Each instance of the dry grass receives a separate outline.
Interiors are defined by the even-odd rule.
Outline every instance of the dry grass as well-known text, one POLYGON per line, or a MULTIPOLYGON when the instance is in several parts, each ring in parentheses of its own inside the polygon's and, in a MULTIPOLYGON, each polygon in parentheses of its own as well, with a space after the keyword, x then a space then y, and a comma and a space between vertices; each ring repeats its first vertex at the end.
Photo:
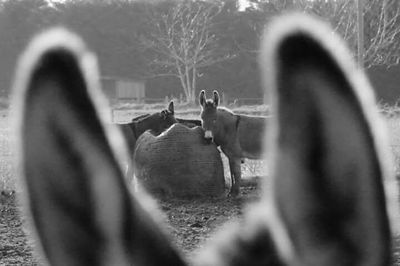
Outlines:
POLYGON ((9 118, 9 112, 6 110, 2 110, 0 113, 0 191, 12 191, 16 190, 15 165, 15 152, 13 144, 14 140, 12 136, 9 118))

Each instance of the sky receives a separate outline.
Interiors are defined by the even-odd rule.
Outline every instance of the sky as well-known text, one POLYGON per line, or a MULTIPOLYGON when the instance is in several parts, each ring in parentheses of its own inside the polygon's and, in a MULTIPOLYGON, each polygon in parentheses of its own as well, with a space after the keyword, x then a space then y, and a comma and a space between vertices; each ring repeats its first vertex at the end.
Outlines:
POLYGON ((239 2, 239 11, 243 11, 248 7, 250 6, 249 2, 246 0, 241 0, 237 1, 239 2))

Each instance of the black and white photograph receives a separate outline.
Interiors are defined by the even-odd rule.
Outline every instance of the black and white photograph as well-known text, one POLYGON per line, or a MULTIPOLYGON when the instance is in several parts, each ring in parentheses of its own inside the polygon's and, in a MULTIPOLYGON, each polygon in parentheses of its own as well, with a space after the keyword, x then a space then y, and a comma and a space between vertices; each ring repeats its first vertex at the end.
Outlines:
POLYGON ((0 0, 0 265, 45 266, 156 266, 400 266, 400 0, 0 0))

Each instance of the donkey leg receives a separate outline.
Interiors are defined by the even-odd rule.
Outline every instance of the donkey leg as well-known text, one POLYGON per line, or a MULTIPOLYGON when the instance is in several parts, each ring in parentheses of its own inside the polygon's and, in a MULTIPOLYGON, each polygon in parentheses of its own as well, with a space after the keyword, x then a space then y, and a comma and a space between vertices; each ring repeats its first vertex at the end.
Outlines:
POLYGON ((229 162, 231 177, 232 187, 231 185, 230 195, 232 196, 236 196, 239 194, 240 190, 241 170, 241 158, 231 158, 230 157, 229 162))

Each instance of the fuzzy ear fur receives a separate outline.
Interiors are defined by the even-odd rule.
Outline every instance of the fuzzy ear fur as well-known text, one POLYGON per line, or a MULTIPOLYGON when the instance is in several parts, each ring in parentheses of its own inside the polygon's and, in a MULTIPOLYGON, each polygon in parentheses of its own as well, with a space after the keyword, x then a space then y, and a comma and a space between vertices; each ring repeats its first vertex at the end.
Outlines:
MULTIPOLYGON (((244 218, 242 223, 230 227, 193 263, 203 265, 308 265, 390 265, 390 233, 385 205, 385 197, 382 183, 384 178, 389 178, 388 152, 380 118, 376 109, 372 91, 364 73, 357 68, 341 40, 331 33, 331 29, 319 21, 302 15, 280 17, 269 25, 261 46, 261 73, 265 88, 269 90, 273 101, 274 115, 273 126, 266 141, 270 151, 269 166, 273 180, 272 194, 267 194, 265 187, 263 197, 244 218)), ((117 144, 121 138, 115 129, 107 129, 98 110, 102 110, 96 65, 93 58, 78 38, 70 33, 58 30, 38 37, 26 51, 17 70, 16 97, 18 118, 19 150, 23 180, 26 187, 28 206, 46 257, 52 265, 184 265, 183 261, 143 206, 127 189, 118 162, 123 159, 117 145, 110 143, 110 133, 116 133, 117 144)), ((199 100, 201 106, 205 104, 205 92, 201 90, 199 100)), ((218 94, 214 92, 214 103, 219 100, 218 94)))
POLYGON ((61 29, 56 29, 38 36, 29 46, 21 59, 17 72, 15 88, 19 141, 20 166, 27 195, 27 204, 45 255, 51 265, 131 265, 133 260, 138 265, 158 265, 160 261, 167 265, 183 265, 182 261, 165 236, 158 228, 153 219, 136 199, 132 198, 125 183, 119 162, 126 160, 118 156, 125 153, 117 151, 123 147, 109 143, 123 143, 121 135, 111 123, 107 129, 98 110, 105 110, 104 100, 99 88, 96 61, 78 37, 71 33, 61 29))
MULTIPOLYGON (((309 17, 284 17, 272 24, 265 35, 262 45, 261 63, 265 86, 273 89, 274 108, 276 116, 272 140, 271 167, 274 180, 273 201, 279 223, 286 234, 285 239, 289 239, 294 256, 294 261, 300 261, 302 265, 365 265, 388 265, 390 257, 390 238, 383 186, 383 179, 388 177, 386 140, 381 131, 384 127, 378 115, 372 89, 364 73, 358 69, 342 42, 336 35, 332 34, 330 28, 309 17)), ((272 229, 272 233, 281 231, 272 229)))

